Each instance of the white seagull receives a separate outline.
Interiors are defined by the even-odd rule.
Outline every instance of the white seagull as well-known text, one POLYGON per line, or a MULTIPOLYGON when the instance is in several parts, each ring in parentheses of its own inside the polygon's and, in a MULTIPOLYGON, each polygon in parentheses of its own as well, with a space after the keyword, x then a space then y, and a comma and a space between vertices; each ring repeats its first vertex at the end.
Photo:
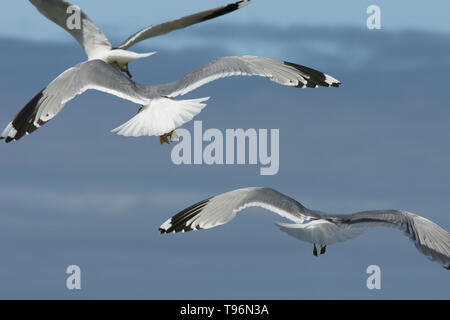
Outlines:
POLYGON ((229 222, 242 210, 249 207, 262 207, 294 222, 293 224, 283 223, 275 223, 281 230, 294 237, 313 244, 313 255, 318 256, 316 245, 320 245, 320 254, 324 254, 327 245, 352 239, 363 232, 355 228, 361 227, 384 226, 394 227, 403 231, 414 243, 417 249, 431 260, 450 270, 450 234, 435 223, 421 216, 406 211, 394 210, 384 210, 364 211, 351 214, 329 214, 307 208, 295 200, 273 189, 260 187, 249 187, 224 193, 197 203, 174 216, 161 225, 159 229, 161 233, 184 232, 194 230, 211 228, 229 222))
POLYGON ((314 88, 319 86, 330 87, 338 87, 341 83, 332 77, 316 70, 292 63, 252 56, 232 56, 215 59, 188 73, 178 80, 170 83, 158 85, 141 85, 134 82, 118 70, 101 60, 93 60, 84 62, 67 70, 60 75, 30 101, 7 126, 0 137, 8 142, 19 139, 25 135, 29 134, 46 123, 60 112, 66 103, 87 90, 94 89, 108 93, 141 105, 137 114, 125 123, 112 131, 124 136, 147 136, 155 135, 160 136, 160 143, 167 142, 176 128, 191 120, 206 106, 205 102, 210 97, 190 100, 174 100, 177 96, 185 94, 207 83, 220 78, 232 76, 260 76, 283 85, 301 88, 307 87, 314 88))
POLYGON ((187 27, 194 24, 218 17, 225 14, 232 12, 249 4, 251 0, 243 0, 220 7, 208 10, 156 25, 148 27, 134 34, 117 47, 113 47, 107 38, 86 14, 77 7, 66 1, 60 0, 29 0, 45 17, 54 22, 71 34, 79 43, 83 48, 89 60, 93 60, 100 59, 112 65, 125 73, 131 78, 128 68, 128 63, 134 60, 147 57, 156 52, 144 53, 137 53, 127 50, 130 47, 143 40, 168 33, 175 30, 187 27), (76 7, 80 15, 80 28, 69 23, 76 7))

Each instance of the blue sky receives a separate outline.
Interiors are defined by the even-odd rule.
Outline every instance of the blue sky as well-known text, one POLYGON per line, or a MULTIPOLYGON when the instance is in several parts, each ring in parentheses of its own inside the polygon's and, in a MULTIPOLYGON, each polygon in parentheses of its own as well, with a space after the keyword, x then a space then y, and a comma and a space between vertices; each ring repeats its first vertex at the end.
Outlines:
MULTIPOLYGON (((161 236, 157 229, 167 218, 195 202, 238 187, 271 186, 312 208, 340 213, 389 208, 402 209, 421 214, 450 231, 449 195, 450 186, 449 109, 450 92, 448 86, 450 35, 444 16, 450 4, 437 0, 432 6, 416 1, 378 2, 382 8, 383 30, 365 29, 365 8, 373 2, 349 1, 338 5, 328 0, 311 3, 254 0, 254 4, 226 17, 145 42, 133 49, 140 51, 158 50, 158 55, 129 65, 135 79, 143 84, 169 82, 212 58, 233 54, 253 54, 300 63, 331 74, 344 82, 340 89, 295 90, 256 78, 234 78, 217 81, 192 92, 188 97, 212 96, 207 108, 198 116, 205 128, 280 128, 280 171, 277 175, 261 177, 256 166, 174 166, 170 160, 171 146, 160 146, 157 137, 123 138, 108 132, 136 113, 137 105, 99 92, 88 92, 69 103, 59 116, 34 133, 12 144, 0 144, 0 257, 0 298, 150 298, 154 299, 193 298, 342 299, 351 298, 374 299, 423 298, 448 299, 448 271, 422 256, 399 230, 381 228, 371 229, 354 241, 330 246, 324 256, 312 257, 312 246, 281 234, 272 223, 283 219, 261 209, 249 209, 228 225, 200 232, 161 236), (82 267, 82 290, 76 292, 65 289, 66 267, 72 263, 82 267), (373 263, 382 267, 382 290, 372 292, 366 288, 366 268, 373 263)), ((41 16, 28 2, 10 1, 0 15, 3 69, 0 79, 2 98, 0 125, 6 125, 22 106, 61 72, 86 58, 76 42, 41 16), (25 38, 15 38, 20 27, 30 31, 25 38)), ((103 6, 106 1, 76 1, 112 39, 119 41, 144 26, 225 3, 221 1, 170 1, 151 6, 148 1, 136 1, 136 8, 122 9, 117 1, 109 1, 106 15, 103 6)), ((184 127, 191 130, 192 122, 184 127)))

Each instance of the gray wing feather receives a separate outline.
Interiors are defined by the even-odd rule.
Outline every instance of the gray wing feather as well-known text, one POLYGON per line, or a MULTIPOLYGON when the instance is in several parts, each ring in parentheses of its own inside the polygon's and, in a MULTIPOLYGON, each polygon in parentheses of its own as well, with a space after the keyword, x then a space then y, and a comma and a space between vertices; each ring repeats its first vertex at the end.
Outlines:
POLYGON ((66 11, 72 4, 66 1, 58 0, 29 0, 45 17, 57 24, 71 34, 80 44, 82 46, 88 57, 96 50, 103 48, 110 50, 112 47, 107 38, 85 13, 81 10, 81 22, 80 29, 69 29, 67 25, 67 21, 71 14, 66 11))
POLYGON ((188 73, 177 81, 171 83, 155 86, 150 86, 149 90, 155 91, 160 95, 172 97, 185 94, 207 83, 221 78, 233 76, 260 76, 283 85, 297 87, 301 88, 305 87, 330 86, 338 87, 341 83, 332 77, 321 72, 307 67, 287 62, 253 56, 231 56, 215 59, 188 73))
POLYGON ((327 215, 327 217, 338 219, 342 224, 352 227, 362 227, 385 226, 393 227, 402 230, 414 243, 417 249, 431 260, 436 262, 448 269, 450 268, 450 234, 445 230, 433 222, 423 217, 406 211, 392 210, 384 210, 380 211, 366 211, 348 215, 327 215))
POLYGON ((240 1, 220 7, 204 11, 160 24, 151 26, 140 31, 130 36, 127 40, 117 47, 120 49, 126 49, 143 40, 165 34, 175 30, 181 29, 195 24, 215 18, 234 11, 250 3, 250 0, 246 0, 244 1, 240 1))
POLYGON ((60 75, 26 105, 9 124, 3 132, 0 138, 5 138, 7 142, 20 139, 21 137, 34 131, 43 125, 61 111, 65 104, 76 96, 90 89, 102 91, 139 104, 144 104, 148 102, 147 98, 140 94, 143 88, 130 80, 119 71, 101 60, 90 60, 82 63, 67 70, 60 75))
POLYGON ((273 189, 258 187, 251 187, 234 190, 202 201, 182 211, 161 225, 159 229, 161 233, 179 232, 183 232, 200 229, 206 229, 227 223, 235 217, 237 213, 246 208, 256 206, 265 208, 278 214, 294 222, 299 223, 312 216, 319 217, 316 214, 303 206, 295 200, 273 189))

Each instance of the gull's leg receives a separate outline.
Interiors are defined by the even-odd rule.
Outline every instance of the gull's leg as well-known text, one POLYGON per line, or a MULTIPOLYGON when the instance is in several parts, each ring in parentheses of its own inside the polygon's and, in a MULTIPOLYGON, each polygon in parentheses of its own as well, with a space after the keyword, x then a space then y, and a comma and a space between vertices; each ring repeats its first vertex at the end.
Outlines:
POLYGON ((160 144, 164 144, 165 143, 170 144, 170 143, 168 139, 168 135, 167 134, 163 134, 165 135, 160 136, 160 144))
POLYGON ((121 69, 121 71, 127 74, 130 79, 132 78, 132 76, 130 72, 129 73, 128 63, 124 65, 123 65, 121 69))
POLYGON ((175 131, 176 130, 172 130, 172 131, 168 133, 161 136, 160 137, 160 144, 167 143, 168 145, 172 141, 178 140, 179 137, 175 131))
POLYGON ((326 245, 321 245, 321 247, 320 254, 324 254, 326 251, 326 245))
POLYGON ((316 256, 318 255, 317 248, 316 249, 316 245, 314 242, 313 251, 313 255, 316 256))
POLYGON ((118 61, 115 61, 111 62, 111 65, 116 68, 122 72, 126 73, 129 78, 131 79, 132 77, 131 73, 130 73, 128 68, 128 64, 122 65, 117 62, 118 61))
POLYGON ((165 143, 170 144, 169 138, 173 139, 172 138, 172 136, 177 137, 178 137, 174 130, 173 130, 170 132, 160 136, 160 144, 161 144, 165 143))

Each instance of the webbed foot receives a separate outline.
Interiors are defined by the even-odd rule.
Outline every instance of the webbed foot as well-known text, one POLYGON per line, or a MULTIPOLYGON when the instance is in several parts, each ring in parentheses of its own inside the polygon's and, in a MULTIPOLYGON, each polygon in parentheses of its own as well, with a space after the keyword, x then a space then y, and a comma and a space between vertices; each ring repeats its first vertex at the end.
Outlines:
POLYGON ((165 143, 170 144, 170 142, 178 139, 178 135, 176 134, 175 130, 172 130, 172 131, 166 134, 160 136, 160 144, 164 144, 165 143))

